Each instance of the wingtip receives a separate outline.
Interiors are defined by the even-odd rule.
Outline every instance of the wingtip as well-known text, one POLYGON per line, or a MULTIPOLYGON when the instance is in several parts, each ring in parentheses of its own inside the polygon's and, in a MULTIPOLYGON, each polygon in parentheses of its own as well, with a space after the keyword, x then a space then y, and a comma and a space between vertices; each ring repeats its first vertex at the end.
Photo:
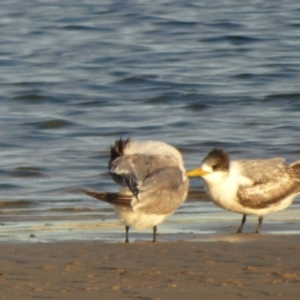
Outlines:
POLYGON ((83 188, 85 189, 81 189, 81 192, 93 198, 95 198, 99 200, 105 201, 106 203, 107 199, 107 194, 108 194, 107 192, 103 192, 89 189, 83 188))

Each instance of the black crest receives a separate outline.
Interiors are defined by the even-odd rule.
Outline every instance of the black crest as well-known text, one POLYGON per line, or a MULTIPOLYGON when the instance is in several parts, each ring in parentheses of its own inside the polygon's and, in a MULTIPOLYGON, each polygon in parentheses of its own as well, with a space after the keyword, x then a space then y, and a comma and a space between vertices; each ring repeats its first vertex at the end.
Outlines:
POLYGON ((228 153, 222 149, 218 148, 213 148, 215 149, 211 150, 207 156, 203 161, 203 163, 206 163, 210 165, 214 171, 221 170, 223 170, 224 171, 229 169, 229 163, 230 161, 228 153))
POLYGON ((118 157, 123 155, 124 153, 124 149, 127 147, 125 146, 131 142, 131 139, 129 138, 125 139, 119 138, 121 139, 116 140, 113 146, 111 146, 110 157, 110 159, 109 164, 118 157))
POLYGON ((123 176, 117 174, 113 172, 111 172, 111 168, 114 160, 124 154, 124 150, 126 147, 131 141, 131 139, 130 138, 124 139, 120 138, 120 139, 115 141, 114 145, 112 146, 111 147, 110 159, 108 163, 108 169, 112 178, 117 184, 121 185, 125 185, 124 179, 123 176))

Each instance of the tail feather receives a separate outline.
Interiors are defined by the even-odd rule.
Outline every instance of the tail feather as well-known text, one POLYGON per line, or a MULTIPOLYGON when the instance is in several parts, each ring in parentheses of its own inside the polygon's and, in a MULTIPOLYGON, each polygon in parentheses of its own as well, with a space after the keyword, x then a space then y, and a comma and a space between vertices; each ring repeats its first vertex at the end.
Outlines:
POLYGON ((291 165, 292 168, 295 169, 300 170, 300 161, 299 160, 297 161, 292 164, 291 165))
POLYGON ((291 175, 294 181, 298 183, 298 188, 295 193, 298 194, 300 193, 300 160, 299 160, 297 161, 296 161, 290 165, 290 169, 292 170, 291 175))
POLYGON ((104 192, 92 190, 81 189, 81 192, 86 194, 92 197, 102 201, 106 202, 110 204, 126 207, 131 207, 131 205, 132 195, 130 195, 119 193, 114 193, 104 192))
POLYGON ((290 165, 290 167, 292 171, 292 176, 295 180, 300 181, 300 160, 297 161, 290 165))

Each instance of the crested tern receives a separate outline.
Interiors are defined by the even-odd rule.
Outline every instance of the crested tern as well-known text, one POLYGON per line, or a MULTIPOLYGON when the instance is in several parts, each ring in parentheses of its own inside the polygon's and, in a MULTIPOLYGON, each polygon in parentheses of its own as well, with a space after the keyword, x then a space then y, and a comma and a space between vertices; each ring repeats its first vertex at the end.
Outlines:
POLYGON ((236 233, 241 233, 246 220, 246 215, 258 215, 258 224, 255 233, 259 233, 263 221, 263 217, 267 214, 285 209, 291 204, 293 200, 300 192, 300 160, 288 165, 283 158, 273 158, 262 160, 230 160, 228 153, 221 149, 215 148, 203 159, 201 167, 191 170, 185 174, 189 177, 201 177, 204 181, 208 194, 216 205, 227 210, 238 213, 243 214, 242 221, 236 233))
POLYGON ((158 141, 139 141, 127 138, 116 140, 110 151, 110 157, 108 165, 109 172, 113 180, 122 187, 119 193, 108 193, 83 189, 82 192, 97 199, 113 205, 117 216, 122 223, 125 224, 126 236, 125 242, 129 242, 128 233, 130 227, 137 229, 142 229, 153 228, 153 242, 156 242, 156 237, 157 225, 163 222, 168 216, 172 215, 181 204, 185 201, 188 192, 189 182, 180 152, 172 146, 166 143, 158 141))

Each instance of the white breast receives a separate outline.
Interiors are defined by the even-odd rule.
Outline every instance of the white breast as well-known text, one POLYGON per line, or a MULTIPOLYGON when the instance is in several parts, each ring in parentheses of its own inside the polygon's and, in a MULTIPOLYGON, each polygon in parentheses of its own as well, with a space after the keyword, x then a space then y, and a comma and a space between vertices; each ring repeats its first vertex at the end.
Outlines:
POLYGON ((213 172, 204 176, 205 181, 208 193, 216 205, 228 210, 239 213, 245 213, 245 208, 238 203, 237 192, 240 185, 244 186, 251 185, 252 181, 249 179, 240 175, 239 166, 233 162, 232 162, 230 166, 230 172, 213 172))

